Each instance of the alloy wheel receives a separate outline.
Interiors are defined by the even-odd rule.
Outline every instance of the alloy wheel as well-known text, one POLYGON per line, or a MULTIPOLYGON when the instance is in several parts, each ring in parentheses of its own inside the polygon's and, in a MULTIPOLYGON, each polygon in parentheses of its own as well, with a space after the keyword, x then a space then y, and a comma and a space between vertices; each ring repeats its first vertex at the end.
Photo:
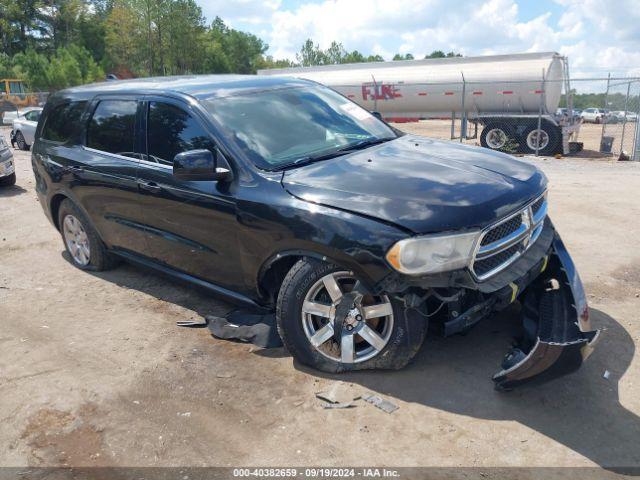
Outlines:
POLYGON ((304 331, 313 348, 326 357, 337 362, 349 364, 363 362, 376 356, 386 347, 391 336, 394 319, 392 306, 388 297, 383 295, 372 295, 362 290, 361 285, 351 272, 339 271, 326 275, 313 284, 306 294, 303 304, 301 318, 304 331))
POLYGON ((80 221, 74 216, 70 214, 65 216, 63 223, 63 234, 67 248, 74 261, 80 265, 85 266, 89 264, 90 260, 90 246, 89 239, 85 230, 80 221))

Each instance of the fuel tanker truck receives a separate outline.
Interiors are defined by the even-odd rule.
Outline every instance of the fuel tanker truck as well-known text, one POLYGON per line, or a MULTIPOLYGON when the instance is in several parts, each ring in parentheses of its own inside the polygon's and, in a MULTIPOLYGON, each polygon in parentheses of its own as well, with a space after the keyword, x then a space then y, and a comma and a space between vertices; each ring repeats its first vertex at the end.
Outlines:
POLYGON ((332 65, 259 70, 258 75, 273 75, 290 76, 312 80, 330 87, 372 112, 376 112, 388 121, 401 121, 438 118, 461 119, 461 135, 467 138, 476 138, 479 132, 481 146, 493 149, 514 152, 552 154, 561 152, 566 154, 578 145, 570 142, 579 132, 580 120, 572 114, 572 99, 567 95, 567 115, 555 116, 563 91, 571 92, 567 59, 557 53, 546 52, 476 57, 464 57, 332 65))

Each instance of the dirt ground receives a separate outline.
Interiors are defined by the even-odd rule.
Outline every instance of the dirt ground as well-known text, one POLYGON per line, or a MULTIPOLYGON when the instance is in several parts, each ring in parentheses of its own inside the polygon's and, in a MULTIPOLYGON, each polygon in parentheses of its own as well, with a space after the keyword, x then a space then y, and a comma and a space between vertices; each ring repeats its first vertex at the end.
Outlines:
MULTIPOLYGON (((110 272, 92 274, 75 269, 65 258, 60 236, 47 221, 36 198, 29 152, 15 152, 18 186, 0 191, 0 466, 183 466, 294 465, 526 467, 536 466, 619 467, 640 466, 640 359, 636 351, 640 338, 637 314, 640 304, 640 200, 640 164, 582 159, 525 159, 541 167, 550 178, 550 213, 574 258, 587 288, 594 325, 606 330, 597 350, 578 373, 539 387, 527 387, 506 394, 494 391, 491 379, 509 345, 517 319, 512 310, 488 320, 466 335, 446 339, 428 338, 413 364, 400 372, 366 372, 332 377, 300 366, 282 349, 266 350, 212 338, 206 329, 179 329, 174 322, 210 313, 222 314, 232 307, 191 288, 178 285, 159 275, 124 265, 110 272), (352 396, 374 391, 400 406, 391 415, 362 402, 348 410, 324 410, 313 393, 338 383, 352 396)), ((589 471, 610 476, 611 471, 589 471)))

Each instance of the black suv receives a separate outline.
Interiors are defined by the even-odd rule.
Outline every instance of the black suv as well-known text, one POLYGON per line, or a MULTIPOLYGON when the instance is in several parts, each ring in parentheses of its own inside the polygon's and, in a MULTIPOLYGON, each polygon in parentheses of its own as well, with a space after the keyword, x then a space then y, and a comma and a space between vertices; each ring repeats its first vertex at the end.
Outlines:
POLYGON ((303 363, 331 372, 370 368, 401 368, 417 353, 430 323, 431 330, 447 335, 462 332, 518 299, 522 304, 523 333, 517 346, 510 350, 494 379, 498 387, 507 388, 540 374, 551 377, 577 368, 593 347, 598 332, 591 331, 584 292, 574 265, 547 215, 546 178, 538 169, 504 154, 400 133, 372 114, 332 90, 312 82, 285 78, 245 76, 192 76, 111 82, 69 89, 50 96, 38 126, 32 157, 40 203, 61 235, 72 262, 81 269, 104 270, 123 258, 206 288, 233 301, 276 310, 278 330, 288 350, 303 363))

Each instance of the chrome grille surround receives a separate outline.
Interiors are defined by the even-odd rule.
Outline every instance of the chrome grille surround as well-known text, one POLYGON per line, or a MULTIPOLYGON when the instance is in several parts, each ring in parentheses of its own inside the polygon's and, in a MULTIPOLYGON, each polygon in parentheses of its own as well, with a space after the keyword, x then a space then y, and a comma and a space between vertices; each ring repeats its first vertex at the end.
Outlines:
POLYGON ((479 282, 487 279, 503 270, 520 257, 538 238, 542 231, 547 212, 546 190, 542 195, 529 202, 525 207, 483 230, 477 242, 470 268, 471 272, 479 282), (502 226, 507 223, 514 225, 513 220, 519 216, 522 221, 517 229, 506 229, 511 232, 488 243, 484 239, 488 236, 493 239, 496 231, 505 230, 502 226), (501 261, 497 263, 493 257, 498 257, 501 261))

